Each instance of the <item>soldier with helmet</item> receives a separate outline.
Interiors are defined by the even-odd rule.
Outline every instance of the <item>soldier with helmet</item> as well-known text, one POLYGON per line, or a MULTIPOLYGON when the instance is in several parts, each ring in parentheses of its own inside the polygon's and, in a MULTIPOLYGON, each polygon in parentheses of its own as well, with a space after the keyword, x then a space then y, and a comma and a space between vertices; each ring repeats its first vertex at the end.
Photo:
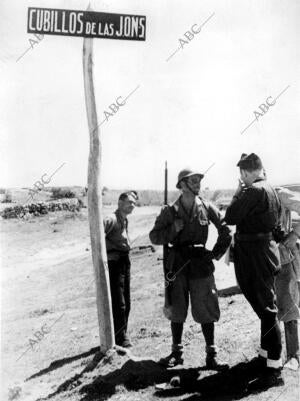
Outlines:
POLYGON ((219 320, 220 314, 217 292, 213 273, 214 269, 213 259, 219 260, 225 252, 231 241, 230 229, 221 220, 221 216, 218 210, 209 202, 199 197, 200 183, 204 175, 190 169, 184 169, 179 173, 176 187, 182 192, 179 198, 171 205, 164 206, 156 220, 154 227, 150 233, 150 238, 153 244, 160 245, 170 245, 166 265, 165 283, 167 287, 164 311, 166 317, 171 321, 172 347, 170 355, 161 359, 160 363, 167 367, 172 367, 183 363, 183 354, 182 337, 184 324, 187 315, 190 297, 192 315, 195 321, 201 325, 206 345, 206 366, 210 369, 221 369, 229 366, 217 360, 217 350, 214 339, 214 323, 219 320), (205 246, 207 241, 210 221, 214 224, 218 231, 218 239, 212 250, 208 250, 205 246))

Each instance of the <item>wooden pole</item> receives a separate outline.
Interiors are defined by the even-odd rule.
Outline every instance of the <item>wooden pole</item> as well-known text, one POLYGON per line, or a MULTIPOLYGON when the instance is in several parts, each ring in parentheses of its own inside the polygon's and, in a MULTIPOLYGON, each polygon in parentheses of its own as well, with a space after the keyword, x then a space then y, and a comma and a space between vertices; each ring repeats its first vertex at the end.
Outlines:
MULTIPOLYGON (((168 283, 167 287, 165 284, 165 307, 169 307, 172 303, 171 296, 171 286, 169 286, 169 281, 166 281, 168 271, 167 268, 167 260, 169 252, 169 246, 170 245, 166 244, 163 247, 163 268, 165 281, 163 282, 168 282, 168 283)), ((164 180, 164 205, 168 205, 168 170, 167 161, 165 161, 164 180)))
MULTIPOLYGON (((114 338, 114 331, 108 268, 103 224, 102 205, 101 166, 101 143, 96 108, 93 78, 93 39, 88 38, 84 38, 83 45, 83 69, 85 98, 90 141, 90 146, 88 168, 88 211, 92 253, 92 257, 95 275, 96 289, 96 298, 99 326, 100 342, 101 352, 105 352, 115 345, 114 338)), ((91 11, 90 6, 87 10, 91 11)))

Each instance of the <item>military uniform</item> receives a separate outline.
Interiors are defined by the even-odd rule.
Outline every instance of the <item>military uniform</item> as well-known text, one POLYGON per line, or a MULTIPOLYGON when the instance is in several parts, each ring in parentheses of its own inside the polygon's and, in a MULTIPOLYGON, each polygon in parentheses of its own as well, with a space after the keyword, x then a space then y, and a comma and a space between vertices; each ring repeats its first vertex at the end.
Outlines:
MULTIPOLYGON (((228 225, 236 225, 235 243, 233 252, 236 277, 241 290, 261 321, 261 346, 260 355, 266 359, 268 368, 281 368, 281 338, 279 325, 277 317, 277 308, 275 298, 275 276, 280 268, 280 264, 278 247, 273 237, 273 231, 278 224, 280 213, 280 204, 273 188, 262 178, 257 178, 253 184, 240 190, 234 197, 225 214, 225 220, 228 225)), ((257 163, 256 155, 252 154, 248 156, 243 154, 238 166, 242 169, 247 169, 253 162, 257 163)))
POLYGON ((165 278, 167 288, 170 292, 170 302, 166 296, 164 312, 168 319, 175 322, 184 322, 187 315, 190 294, 193 319, 199 323, 218 322, 220 315, 216 286, 213 274, 214 266, 211 259, 205 260, 209 252, 205 247, 208 236, 208 228, 211 221, 218 229, 218 239, 212 251, 215 258, 219 259, 225 252, 231 241, 228 227, 221 223, 221 216, 217 209, 210 203, 196 196, 191 215, 187 214, 181 202, 181 198, 177 199, 173 205, 164 206, 160 214, 157 218, 154 227, 150 233, 150 238, 153 243, 158 245, 171 244, 167 261, 167 273, 165 278), (184 228, 177 234, 173 223, 177 217, 184 221, 184 228))
POLYGON ((171 321, 172 343, 172 353, 158 362, 166 367, 172 367, 183 363, 183 349, 182 340, 183 328, 187 315, 190 297, 192 314, 195 321, 201 324, 202 331, 206 345, 206 368, 219 370, 228 368, 228 365, 217 359, 217 349, 214 342, 214 322, 219 320, 220 313, 215 282, 213 274, 214 268, 213 259, 219 259, 225 252, 231 241, 230 229, 221 222, 221 217, 217 209, 212 205, 199 197, 200 183, 204 175, 187 168, 179 172, 176 186, 182 193, 178 199, 171 205, 164 206, 156 220, 154 227, 150 233, 150 238, 153 243, 159 245, 164 245, 164 267, 166 291, 164 312, 166 317, 171 321), (205 248, 208 236, 208 227, 212 221, 218 231, 218 239, 212 251, 205 248), (170 249, 166 256, 166 248, 170 249))

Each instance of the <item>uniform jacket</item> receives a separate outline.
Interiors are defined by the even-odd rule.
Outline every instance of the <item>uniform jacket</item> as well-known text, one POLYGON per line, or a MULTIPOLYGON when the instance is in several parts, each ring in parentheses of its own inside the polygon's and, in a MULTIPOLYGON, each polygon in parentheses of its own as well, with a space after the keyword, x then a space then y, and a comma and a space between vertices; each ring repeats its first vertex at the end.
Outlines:
POLYGON ((257 179, 252 185, 241 190, 238 194, 234 196, 231 203, 226 210, 225 220, 228 225, 237 225, 237 232, 243 234, 268 233, 273 231, 278 224, 280 219, 280 204, 273 188, 263 179, 257 179))
POLYGON ((155 222, 154 228, 150 231, 150 240, 157 245, 164 245, 169 244, 174 245, 170 252, 167 263, 168 270, 176 271, 189 257, 184 255, 178 249, 187 245, 196 244, 205 246, 208 236, 208 227, 211 221, 218 230, 218 239, 212 251, 216 259, 220 259, 225 252, 231 241, 230 229, 222 222, 220 213, 212 204, 198 197, 195 198, 195 202, 190 216, 188 216, 181 203, 181 196, 171 205, 167 205, 163 207, 155 222), (184 228, 178 233, 176 233, 175 226, 175 220, 179 218, 184 221, 184 228))

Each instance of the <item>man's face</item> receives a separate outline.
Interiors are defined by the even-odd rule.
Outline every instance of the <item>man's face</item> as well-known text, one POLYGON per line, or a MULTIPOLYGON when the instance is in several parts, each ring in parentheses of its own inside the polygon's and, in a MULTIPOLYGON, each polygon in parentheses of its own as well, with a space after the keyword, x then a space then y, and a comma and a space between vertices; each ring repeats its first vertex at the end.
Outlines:
POLYGON ((191 192, 191 191, 195 194, 199 194, 201 186, 200 184, 201 180, 200 176, 194 175, 196 176, 191 176, 187 178, 188 179, 182 181, 181 188, 183 192, 191 192))
POLYGON ((257 175, 257 171, 249 172, 250 171, 240 169, 240 177, 243 182, 247 186, 253 185, 252 184, 255 179, 257 175))
POLYGON ((129 195, 125 200, 121 201, 119 201, 119 207, 122 212, 127 215, 127 214, 131 214, 134 209, 136 204, 136 200, 133 196, 129 195))

